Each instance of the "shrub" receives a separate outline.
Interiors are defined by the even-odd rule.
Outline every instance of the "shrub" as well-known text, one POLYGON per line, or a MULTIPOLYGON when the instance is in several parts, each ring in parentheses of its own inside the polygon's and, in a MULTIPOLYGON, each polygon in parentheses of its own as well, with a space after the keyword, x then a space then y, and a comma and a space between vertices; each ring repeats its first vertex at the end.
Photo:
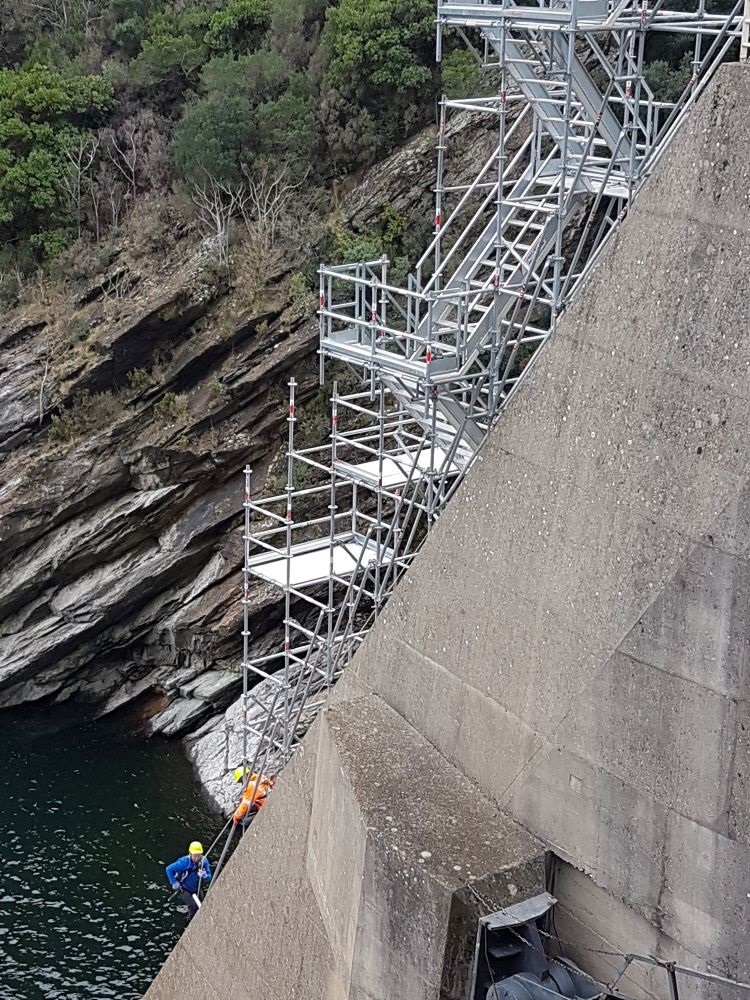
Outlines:
POLYGON ((481 71, 473 54, 465 48, 458 48, 448 53, 442 60, 441 71, 442 89, 449 98, 459 99, 477 95, 481 84, 481 71))
POLYGON ((154 416, 161 422, 167 424, 181 423, 188 419, 189 411, 186 398, 182 395, 171 392, 167 392, 154 406, 154 416))
POLYGON ((230 0, 227 4, 212 15, 205 37, 205 42, 210 48, 221 51, 234 50, 250 51, 259 46, 263 34, 270 24, 271 10, 270 0, 230 0))
POLYGON ((48 439, 54 445, 69 444, 87 435, 93 435, 112 426, 123 411, 123 402, 115 393, 108 391, 92 395, 87 389, 75 395, 70 406, 61 406, 58 414, 53 415, 48 433, 48 439))
POLYGON ((136 394, 140 394, 152 385, 152 379, 148 372, 141 368, 135 368, 127 374, 128 383, 131 391, 136 394))

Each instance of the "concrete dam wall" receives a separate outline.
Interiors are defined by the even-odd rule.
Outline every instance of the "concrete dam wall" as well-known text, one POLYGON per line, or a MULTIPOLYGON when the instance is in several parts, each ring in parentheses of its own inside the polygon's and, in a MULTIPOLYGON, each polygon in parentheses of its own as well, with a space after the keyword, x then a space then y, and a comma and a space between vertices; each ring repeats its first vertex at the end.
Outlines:
MULTIPOLYGON (((744 980, 750 979, 750 742, 748 642, 750 584, 750 67, 725 66, 692 113, 508 411, 280 782, 147 995, 148 1000, 223 998, 359 1000, 464 999, 478 915, 539 892, 547 883, 559 900, 557 930, 569 953, 588 972, 610 983, 620 969, 619 953, 640 952, 744 980)), ((666 979, 632 966, 617 985, 630 997, 668 997, 666 979)), ((732 996, 691 985, 690 997, 732 996)))

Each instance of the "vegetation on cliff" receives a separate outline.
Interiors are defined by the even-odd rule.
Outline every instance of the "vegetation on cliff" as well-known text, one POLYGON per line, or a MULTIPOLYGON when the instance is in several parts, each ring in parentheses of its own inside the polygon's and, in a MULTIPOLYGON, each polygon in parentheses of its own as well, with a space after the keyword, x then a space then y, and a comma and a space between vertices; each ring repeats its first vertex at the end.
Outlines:
POLYGON ((442 79, 434 63, 434 0, 99 0, 0 0, 0 292, 9 303, 26 277, 76 243, 75 249, 106 241, 144 198, 172 199, 182 215, 221 241, 231 218, 256 219, 274 198, 303 204, 305 214, 324 214, 337 179, 370 166, 435 115, 435 101, 443 85, 456 93, 473 85, 478 72, 465 51, 448 52, 442 79))

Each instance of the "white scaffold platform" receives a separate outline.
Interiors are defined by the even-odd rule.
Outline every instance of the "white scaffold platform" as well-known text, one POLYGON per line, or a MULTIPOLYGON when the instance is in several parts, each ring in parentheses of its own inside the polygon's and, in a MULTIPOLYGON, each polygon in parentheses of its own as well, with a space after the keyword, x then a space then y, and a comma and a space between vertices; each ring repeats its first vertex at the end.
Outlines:
POLYGON ((349 532, 336 535, 332 541, 327 537, 299 543, 292 546, 288 557, 274 552, 264 552, 250 558, 248 562, 248 569, 251 574, 280 587, 290 586, 294 588, 317 585, 328 581, 331 567, 331 548, 333 548, 333 576, 342 579, 348 579, 358 568, 363 569, 376 560, 383 566, 394 558, 394 551, 356 533, 349 532), (289 563, 289 574, 287 578, 287 563, 289 563))
POLYGON ((442 476, 458 475, 461 470, 454 462, 447 466, 447 452, 442 448, 436 447, 432 455, 430 447, 424 447, 417 457, 417 450, 408 451, 397 457, 389 456, 384 457, 382 463, 382 481, 380 476, 381 464, 378 459, 362 463, 353 464, 337 460, 335 464, 336 473, 371 487, 375 487, 379 484, 386 489, 397 489, 409 483, 419 481, 430 468, 442 476))

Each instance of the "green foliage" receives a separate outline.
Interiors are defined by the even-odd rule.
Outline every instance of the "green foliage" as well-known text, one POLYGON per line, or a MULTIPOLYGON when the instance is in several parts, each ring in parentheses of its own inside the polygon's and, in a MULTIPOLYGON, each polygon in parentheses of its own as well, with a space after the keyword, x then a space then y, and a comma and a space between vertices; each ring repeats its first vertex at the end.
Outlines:
POLYGON ((391 281, 397 284, 404 281, 409 270, 409 261, 403 251, 403 240, 408 228, 408 218, 394 209, 392 205, 385 205, 381 217, 382 232, 372 230, 358 231, 337 226, 333 231, 329 253, 332 264, 353 263, 359 261, 373 261, 385 256, 390 260, 389 276, 391 281))
POLYGON ((168 392, 154 405, 154 416, 161 422, 167 424, 182 423, 186 421, 189 414, 187 400, 183 395, 179 395, 172 392, 168 392))
POLYGON ((339 4, 328 9, 325 37, 330 51, 329 78, 333 85, 343 89, 357 88, 365 97, 369 88, 399 92, 422 89, 430 80, 433 57, 435 12, 433 0, 342 0, 339 4))
POLYGON ((193 7, 178 13, 171 11, 161 11, 150 16, 146 24, 146 33, 141 45, 141 50, 132 65, 133 76, 139 82, 145 84, 155 84, 165 81, 179 81, 190 83, 197 79, 199 70, 208 57, 208 49, 204 38, 211 22, 211 11, 202 7, 193 7))
POLYGON ((383 236, 383 243, 387 251, 390 253, 394 252, 397 245, 402 241, 407 229, 409 220, 406 214, 397 210, 391 203, 386 203, 382 211, 382 220, 384 229, 383 236))
POLYGON ((63 407, 60 413, 53 416, 51 422, 48 434, 49 441, 54 445, 61 445, 71 443, 75 440, 78 435, 73 418, 68 410, 63 407))
POLYGON ((367 109, 358 105, 333 88, 324 93, 319 103, 317 116, 326 158, 335 174, 345 173, 373 163, 380 152, 387 146, 375 115, 367 109))
POLYGON ((292 72, 307 69, 318 48, 320 35, 323 27, 328 0, 274 0, 267 38, 267 43, 271 49, 279 54, 292 72))
POLYGON ((305 274, 301 272, 296 272, 291 275, 289 287, 292 303, 295 308, 301 308, 304 304, 310 300, 313 293, 313 287, 311 282, 305 274))
POLYGON ((242 52, 252 51, 259 45, 263 35, 271 20, 271 0, 230 0, 227 4, 212 15, 205 37, 206 43, 212 50, 242 52))
POLYGON ((152 383, 152 378, 146 370, 141 368, 137 368, 130 371, 127 375, 130 390, 136 394, 140 394, 150 387, 152 383))
POLYGON ((69 202, 65 190, 66 152, 101 122, 112 101, 110 89, 103 79, 91 76, 64 77, 61 73, 42 65, 33 65, 21 70, 0 70, 0 241, 19 238, 38 250, 41 257, 55 256, 69 241, 72 222, 69 202))
POLYGON ((208 380, 207 386, 210 396, 216 399, 222 399, 226 394, 226 388, 221 381, 216 373, 213 373, 208 380))
POLYGON ((443 92, 450 98, 459 99, 478 94, 481 83, 481 71, 473 55, 467 48, 457 48, 443 56, 441 67, 441 78, 443 92))
POLYGON ((319 114, 322 141, 326 155, 337 171, 357 169, 370 164, 394 147, 432 114, 437 90, 438 75, 434 62, 434 0, 341 0, 340 4, 327 9, 322 45, 329 60, 323 80, 319 114))
POLYGON ((691 54, 686 52, 677 66, 673 68, 664 60, 654 60, 645 70, 645 77, 657 100, 671 102, 676 101, 681 95, 689 83, 692 71, 691 62, 691 54))
POLYGON ((201 75, 201 88, 206 95, 190 103, 175 131, 173 149, 180 174, 185 180, 202 182, 207 173, 219 181, 238 181, 244 165, 250 167, 259 155, 271 160, 292 161, 305 170, 310 157, 315 125, 312 100, 305 74, 290 74, 278 54, 260 50, 249 55, 236 58, 229 56, 218 57, 207 63, 201 75))
POLYGON ((237 181, 241 174, 241 167, 256 142, 256 125, 251 102, 247 96, 238 93, 232 96, 218 94, 198 99, 189 104, 182 119, 175 130, 173 145, 175 160, 182 177, 186 180, 201 183, 205 180, 207 173, 219 181, 237 181))
POLYGON ((49 442, 54 446, 69 445, 82 437, 96 433, 111 426, 123 411, 123 405, 121 399, 111 391, 104 392, 92 395, 88 390, 76 394, 70 407, 61 406, 58 414, 53 415, 48 433, 49 442))
POLYGON ((333 232, 333 237, 331 249, 331 263, 336 264, 342 264, 368 260, 376 260, 383 255, 384 249, 381 237, 373 231, 359 232, 342 227, 336 227, 333 232))
POLYGON ((290 74, 284 61, 277 53, 264 50, 260 50, 249 55, 242 56, 226 55, 213 58, 203 68, 201 75, 201 91, 207 95, 216 96, 222 95, 231 96, 241 92, 252 104, 259 104, 265 101, 279 98, 289 83, 290 74))
POLYGON ((79 31, 70 29, 66 31, 59 31, 52 35, 47 35, 37 38, 30 47, 27 60, 27 65, 43 65, 57 70, 66 75, 82 72, 81 60, 77 58, 83 47, 83 34, 79 31))
POLYGON ((153 12, 154 4, 153 0, 111 0, 106 16, 109 29, 108 34, 113 44, 126 58, 131 59, 137 55, 149 32, 149 17, 153 12))
POLYGON ((296 163, 304 170, 309 160, 313 137, 314 123, 311 98, 305 93, 304 78, 298 77, 278 99, 262 103, 256 111, 256 121, 258 140, 258 151, 269 156, 296 163))

